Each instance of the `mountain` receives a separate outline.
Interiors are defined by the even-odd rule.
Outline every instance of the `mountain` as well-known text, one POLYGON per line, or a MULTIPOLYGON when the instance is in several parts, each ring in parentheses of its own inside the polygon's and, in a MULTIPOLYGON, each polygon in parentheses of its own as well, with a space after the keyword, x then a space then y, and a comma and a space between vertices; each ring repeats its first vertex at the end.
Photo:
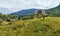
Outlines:
POLYGON ((46 10, 48 11, 60 11, 60 5, 54 8, 46 10))
POLYGON ((0 13, 7 14, 12 13, 10 12, 14 12, 10 10, 11 9, 5 8, 0 8, 0 13))
POLYGON ((60 16, 60 5, 56 7, 51 9, 46 10, 46 13, 53 16, 60 16))
MULTIPOLYGON (((36 10, 39 10, 37 9, 26 9, 28 10, 23 10, 16 12, 10 14, 13 15, 20 15, 18 16, 22 15, 25 15, 34 14, 36 10)), ((46 13, 50 15, 54 15, 56 13, 60 13, 60 4, 59 6, 51 9, 46 10, 46 13)))
POLYGON ((26 9, 28 10, 23 10, 13 13, 10 14, 13 15, 11 14, 15 15, 27 15, 34 14, 37 9, 26 9))

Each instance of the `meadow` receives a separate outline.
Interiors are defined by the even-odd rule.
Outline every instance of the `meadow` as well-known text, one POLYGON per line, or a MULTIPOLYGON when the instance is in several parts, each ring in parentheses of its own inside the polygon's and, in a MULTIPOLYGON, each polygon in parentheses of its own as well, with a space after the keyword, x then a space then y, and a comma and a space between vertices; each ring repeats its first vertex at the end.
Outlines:
POLYGON ((10 23, 5 21, 2 22, 2 25, 0 25, 0 36, 60 36, 60 17, 46 17, 43 21, 43 18, 37 18, 26 20, 22 20, 14 21, 10 23))

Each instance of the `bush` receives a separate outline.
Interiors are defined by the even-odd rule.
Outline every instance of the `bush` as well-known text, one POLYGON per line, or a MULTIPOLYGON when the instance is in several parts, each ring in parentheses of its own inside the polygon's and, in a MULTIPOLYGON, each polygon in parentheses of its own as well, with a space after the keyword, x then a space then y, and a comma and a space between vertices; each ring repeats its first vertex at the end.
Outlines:
POLYGON ((33 19, 35 17, 31 16, 25 16, 21 19, 24 20, 33 19))
POLYGON ((43 16, 40 14, 39 14, 35 17, 40 18, 43 16))

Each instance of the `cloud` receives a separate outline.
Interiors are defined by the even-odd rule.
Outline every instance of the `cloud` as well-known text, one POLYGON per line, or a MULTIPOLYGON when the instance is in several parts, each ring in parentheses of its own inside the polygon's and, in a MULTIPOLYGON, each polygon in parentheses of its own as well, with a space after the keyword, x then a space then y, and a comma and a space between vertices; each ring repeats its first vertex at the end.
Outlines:
POLYGON ((0 7, 7 8, 8 8, 14 11, 25 9, 35 8, 38 9, 48 9, 58 6, 60 2, 60 0, 0 0, 0 7))

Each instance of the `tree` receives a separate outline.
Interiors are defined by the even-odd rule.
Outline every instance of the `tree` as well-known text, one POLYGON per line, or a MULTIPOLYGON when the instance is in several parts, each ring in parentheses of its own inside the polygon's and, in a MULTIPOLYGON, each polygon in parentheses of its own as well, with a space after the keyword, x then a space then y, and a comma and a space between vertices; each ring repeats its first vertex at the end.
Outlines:
POLYGON ((23 17, 22 20, 33 19, 34 17, 30 15, 27 15, 23 17))
POLYGON ((43 19, 45 19, 45 17, 49 16, 47 15, 49 14, 42 14, 43 19))

